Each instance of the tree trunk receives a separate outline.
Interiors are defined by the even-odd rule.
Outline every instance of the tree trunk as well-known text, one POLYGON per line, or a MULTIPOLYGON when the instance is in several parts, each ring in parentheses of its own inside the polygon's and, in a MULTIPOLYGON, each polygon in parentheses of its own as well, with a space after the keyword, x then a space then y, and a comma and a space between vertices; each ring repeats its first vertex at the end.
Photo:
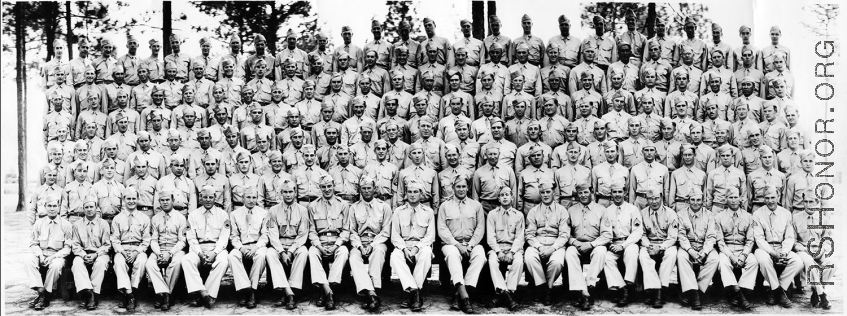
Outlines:
MULTIPOLYGON (((489 16, 498 14, 497 13, 497 10, 496 1, 487 1, 488 10, 488 14, 489 16)), ((490 28, 489 28, 486 34, 491 35, 492 35, 490 28)), ((487 18, 486 16, 485 23, 487 23, 487 18)))
POLYGON ((652 3, 648 3, 648 9, 646 25, 647 31, 647 37, 650 38, 654 37, 656 33, 655 28, 657 16, 656 8, 656 4, 651 2, 652 3))
POLYGON ((66 32, 67 54, 70 61, 74 58, 73 49, 74 38, 71 18, 72 10, 71 11, 72 5, 71 1, 65 1, 65 10, 66 32))
MULTIPOLYGON (((277 51, 276 47, 278 39, 277 33, 279 28, 280 21, 279 16, 282 13, 277 8, 275 2, 270 2, 268 5, 272 6, 271 12, 266 24, 267 26, 267 30, 265 35, 267 43, 266 53, 274 57, 277 51)), ((269 65, 269 67, 273 68, 273 65, 269 65)))
POLYGON ((57 18, 59 11, 59 6, 58 2, 44 2, 43 5, 47 6, 45 12, 47 12, 47 16, 44 19, 44 31, 46 39, 47 56, 45 61, 50 61, 55 55, 54 41, 56 37, 56 31, 58 24, 57 18))
POLYGON ((14 6, 15 22, 16 70, 17 97, 18 131, 18 139, 19 143, 18 152, 18 203, 16 211, 20 212, 25 210, 26 200, 27 176, 27 169, 26 110, 26 71, 25 32, 24 6, 29 4, 22 2, 16 2, 14 6))
POLYGON ((164 52, 163 56, 169 56, 172 52, 170 45, 170 37, 172 33, 172 22, 171 1, 162 1, 163 15, 163 36, 162 45, 164 49, 163 52, 164 52))
POLYGON ((472 27, 473 31, 472 36, 477 39, 482 40, 485 36, 485 22, 486 20, 484 14, 484 3, 480 1, 472 1, 472 27))

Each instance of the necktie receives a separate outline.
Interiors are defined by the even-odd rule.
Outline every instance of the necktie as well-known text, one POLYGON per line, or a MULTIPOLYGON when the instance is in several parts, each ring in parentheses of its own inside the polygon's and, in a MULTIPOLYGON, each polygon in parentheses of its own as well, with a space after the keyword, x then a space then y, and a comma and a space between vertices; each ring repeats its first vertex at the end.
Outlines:
POLYGON ((248 233, 252 226, 251 227, 252 217, 252 209, 249 209, 246 216, 246 230, 248 233))
POLYGON ((95 234, 94 231, 94 222, 90 221, 88 223, 88 241, 89 247, 93 247, 94 245, 94 238, 93 238, 95 234))
POLYGON ((654 229, 654 231, 658 232, 659 226, 659 224, 656 211, 651 211, 651 215, 652 229, 654 229))
POLYGON ((733 220, 732 218, 733 226, 733 230, 732 235, 736 235, 738 230, 738 222, 739 224, 738 217, 738 211, 734 211, 736 212, 733 212, 733 220))
POLYGON ((210 221, 211 216, 211 212, 208 210, 207 209, 204 213, 204 224, 203 235, 202 239, 208 239, 207 235, 206 237, 206 233, 208 230, 208 225, 210 221))
POLYGON ((772 210, 769 216, 769 228, 771 232, 772 238, 775 240, 777 237, 775 233, 774 226, 773 222, 774 224, 775 212, 773 211, 772 210))

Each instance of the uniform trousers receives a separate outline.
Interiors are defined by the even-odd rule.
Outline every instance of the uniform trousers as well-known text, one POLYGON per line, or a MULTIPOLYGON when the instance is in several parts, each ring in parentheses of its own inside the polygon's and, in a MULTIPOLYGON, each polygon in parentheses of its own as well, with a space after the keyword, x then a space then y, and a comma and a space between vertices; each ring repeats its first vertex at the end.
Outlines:
POLYGON ((408 262, 402 249, 396 248, 392 251, 390 259, 390 264, 400 279, 401 285, 404 290, 408 292, 421 289, 425 281, 426 276, 430 269, 433 255, 431 246, 418 247, 418 251, 414 258, 414 262, 408 262), (414 269, 410 269, 410 264, 414 265, 414 269))
POLYGON ((636 196, 633 204, 637 207, 638 210, 641 210, 647 207, 649 203, 648 202, 646 198, 642 196, 636 196))
POLYGON ((463 271, 462 262, 464 258, 456 246, 450 245, 443 245, 442 252, 451 277, 451 282, 455 285, 461 284, 472 287, 476 287, 482 269, 485 265, 485 252, 482 245, 477 245, 470 249, 468 254, 469 266, 466 273, 463 271))
POLYGON ((267 265, 270 272, 274 289, 282 289, 287 288, 302 289, 304 269, 309 257, 309 252, 305 246, 299 246, 287 260, 282 260, 280 253, 276 249, 271 247, 267 249, 266 255, 267 265), (284 267, 289 267, 290 274, 287 277, 284 267))
MULTIPOLYGON (((796 252, 803 262, 805 269, 805 273, 802 273, 803 277, 809 281, 818 283, 831 281, 834 275, 836 266, 836 260, 833 256, 815 259, 807 252, 796 252), (822 269, 816 268, 815 265, 819 265, 822 269), (827 267, 828 265, 832 265, 832 267, 827 267)), ((814 284, 811 285, 817 294, 826 294, 825 287, 823 284, 814 284)))
POLYGON ((267 262, 266 257, 267 247, 263 246, 257 248, 252 257, 245 255, 239 250, 232 250, 228 255, 229 264, 233 274, 234 284, 237 291, 250 287, 254 290, 258 288, 259 279, 264 272, 267 262), (244 261, 248 261, 251 266, 249 274, 246 272, 244 261))
POLYGON ((568 271, 568 278, 569 290, 574 291, 586 291, 588 286, 595 286, 599 279, 599 274, 603 271, 607 250, 606 246, 599 246, 592 249, 588 255, 590 261, 587 276, 583 277, 582 271, 581 257, 587 256, 578 251, 577 247, 571 246, 567 248, 565 257, 568 271))
POLYGON ((539 250, 533 247, 530 247, 525 250, 524 260, 530 275, 534 280, 536 286, 544 284, 546 282, 549 288, 552 288, 553 284, 561 274, 565 263, 565 256, 566 252, 565 248, 561 248, 554 251, 546 261, 546 270, 542 265, 542 261, 539 250))
MULTIPOLYGON (((224 249, 217 253, 211 265, 212 269, 204 284, 199 271, 199 267, 201 263, 201 259, 198 253, 191 251, 182 258, 181 263, 185 276, 187 289, 189 293, 206 290, 209 296, 216 298, 219 291, 221 280, 227 270, 228 266, 227 251, 224 249)), ((201 251, 212 251, 215 247, 214 243, 200 244, 201 251)))
MULTIPOLYGON (((308 254, 310 265, 310 273, 313 284, 325 284, 329 283, 334 284, 340 284, 342 275, 342 271, 348 260, 349 255, 349 251, 347 247, 343 245, 338 247, 337 247, 334 253, 327 256, 322 254, 318 249, 319 248, 313 246, 309 248, 308 254), (328 259, 332 261, 329 267, 329 274, 327 274, 323 267, 322 263, 324 259, 328 259)), ((331 245, 332 244, 325 244, 324 247, 331 245)))
POLYGON ((357 293, 364 295, 368 291, 373 291, 377 288, 381 288, 382 282, 382 272, 385 261, 385 256, 387 249, 386 244, 370 244, 372 250, 368 255, 366 264, 361 252, 357 247, 349 251, 349 262, 356 287, 357 293))
MULTIPOLYGON (((492 282, 497 293, 500 293, 506 291, 514 292, 519 284, 522 276, 524 264, 524 257, 523 250, 513 254, 512 262, 508 265, 505 275, 501 272, 499 258, 496 251, 490 250, 488 253, 488 261, 492 282)), ((511 247, 511 245, 506 244, 505 247, 511 247)))
MULTIPOLYGON (((48 269, 43 281, 39 270, 42 266, 38 256, 30 255, 28 259, 25 262, 25 268, 30 288, 36 289, 44 287, 47 292, 52 292, 61 274, 66 262, 66 258, 55 258, 46 265, 48 269)), ((55 251, 49 252, 45 249, 44 252, 45 257, 46 257, 55 253, 55 251)))
MULTIPOLYGON (((792 282, 797 273, 801 272, 803 268, 803 260, 795 253, 793 251, 788 253, 788 262, 785 268, 779 276, 777 274, 773 260, 769 254, 760 248, 755 250, 755 256, 759 264, 759 269, 773 291, 774 290, 780 287, 786 290, 792 282)), ((774 249, 774 251, 781 252, 781 245, 771 245, 774 249)))
MULTIPOLYGON (((126 258, 122 253, 116 253, 114 257, 114 268, 117 279, 117 283, 118 289, 123 289, 138 288, 141 280, 145 272, 145 265, 147 261, 147 256, 145 252, 139 252, 132 263, 131 270, 126 258)), ((139 246, 123 245, 123 248, 128 251, 132 250, 136 250, 139 246)))
POLYGON ((159 259, 159 255, 152 253, 147 260, 146 268, 147 274, 153 286, 154 290, 157 294, 172 293, 174 290, 179 278, 182 273, 182 266, 181 264, 182 258, 187 254, 181 250, 171 254, 171 258, 167 266, 163 269, 159 267, 158 263, 159 259))
POLYGON ((693 263, 689 254, 685 251, 678 251, 677 256, 677 268, 679 272, 680 285, 683 292, 700 289, 699 290, 705 293, 708 288, 709 284, 713 278, 719 267, 719 255, 714 249, 707 253, 705 263, 701 265, 698 263, 693 263), (700 270, 696 276, 693 269, 695 264, 700 266, 700 270))
POLYGON ((75 287, 78 292, 85 290, 93 290, 93 292, 99 294, 101 290, 104 277, 109 264, 111 260, 108 255, 99 255, 92 264, 86 264, 81 256, 75 257, 72 264, 72 270, 74 278, 75 287), (89 274, 89 268, 91 272, 89 274))
MULTIPOLYGON (((655 256, 649 255, 646 247, 641 247, 639 255, 639 261, 642 269, 645 289, 658 289, 669 286, 671 277, 672 274, 677 261, 677 246, 671 246, 666 249, 655 256), (654 257, 661 257, 661 263, 658 272, 655 268, 656 262, 654 257)), ((654 244, 654 246, 658 246, 658 244, 654 244)))
MULTIPOLYGON (((735 267, 733 266, 729 256, 723 253, 719 254, 719 263, 721 279, 724 287, 731 286, 739 286, 746 289, 752 290, 754 289, 757 276, 759 269, 759 264, 756 256, 751 253, 747 257, 741 270, 742 272, 740 278, 736 280, 734 272, 735 267)), ((728 245, 728 247, 736 257, 740 256, 743 250, 743 245, 728 245)))
MULTIPOLYGON (((605 257, 604 272, 608 286, 610 287, 617 287, 619 288, 625 286, 625 281, 634 283, 637 275, 639 247, 637 244, 631 244, 624 248, 622 252, 616 253, 610 250, 606 252, 605 257), (625 275, 623 278, 618 268, 618 260, 623 257, 625 269, 625 275)), ((613 243, 617 245, 621 243, 613 243)))

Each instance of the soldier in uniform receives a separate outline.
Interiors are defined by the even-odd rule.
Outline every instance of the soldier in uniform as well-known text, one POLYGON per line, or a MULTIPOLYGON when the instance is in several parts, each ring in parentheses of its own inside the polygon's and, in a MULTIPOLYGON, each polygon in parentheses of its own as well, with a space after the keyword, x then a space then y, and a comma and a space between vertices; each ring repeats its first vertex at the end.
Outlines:
POLYGON ((579 203, 575 203, 568 209, 571 235, 569 239, 565 257, 567 265, 569 290, 580 292, 581 296, 578 303, 580 310, 589 310, 594 300, 592 296, 600 273, 604 267, 608 244, 612 241, 613 235, 612 221, 609 217, 606 208, 594 202, 591 195, 591 187, 586 183, 579 183, 575 190, 579 203), (586 277, 582 275, 583 267, 581 261, 590 261, 586 277))
MULTIPOLYGON (((747 197, 747 179, 741 170, 732 166, 732 154, 730 145, 726 144, 718 148, 718 151, 722 166, 710 171, 707 175, 704 193, 704 204, 714 212, 718 213, 726 208, 727 196, 728 190, 733 187, 739 190, 742 196, 747 197)), ((743 209, 747 209, 747 201, 742 200, 741 204, 743 209)))
POLYGON ((752 255, 754 242, 753 216, 741 208, 740 191, 736 188, 729 188, 727 199, 728 208, 720 212, 713 212, 715 228, 716 243, 720 252, 719 259, 719 267, 721 279, 730 299, 731 304, 739 307, 744 310, 749 310, 753 307, 744 296, 750 296, 754 287, 759 268, 756 256, 752 255), (735 269, 741 269, 741 276, 737 279, 734 272, 735 269))
MULTIPOLYGON (((696 190, 704 191, 706 182, 706 173, 698 168, 694 167, 695 157, 695 146, 688 144, 680 146, 682 166, 672 172, 668 184, 666 205, 674 209, 678 212, 688 206, 688 201, 692 193, 696 190)), ((672 149, 669 146, 668 150, 672 149)))
POLYGON ((93 184, 89 194, 95 196, 98 200, 98 207, 101 218, 111 223, 112 219, 121 211, 121 195, 124 190, 124 186, 115 179, 115 161, 107 157, 101 164, 100 170, 102 177, 99 181, 93 184))
POLYGON ((576 189, 577 185, 582 183, 591 184, 590 175, 591 177, 591 170, 585 166, 579 163, 580 149, 578 143, 571 142, 566 145, 561 145, 567 149, 567 162, 554 171, 555 187, 559 190, 557 195, 559 199, 558 202, 563 206, 568 208, 575 203, 576 197, 576 189))
POLYGON ((300 289, 302 285, 303 272, 308 259, 308 252, 305 246, 309 232, 309 216, 307 208, 296 202, 297 193, 296 184, 293 180, 286 179, 282 183, 280 190, 282 202, 270 208, 266 222, 267 232, 270 245, 267 250, 266 257, 273 288, 280 293, 280 300, 273 306, 280 307, 285 306, 288 310, 296 309, 296 301, 292 288, 300 289), (290 277, 287 276, 283 265, 290 267, 290 277))
POLYGON ((749 212, 752 212, 766 204, 764 196, 767 188, 771 186, 776 187, 780 198, 777 198, 780 202, 783 200, 781 197, 784 191, 784 185, 786 181, 786 175, 776 169, 775 162, 775 155, 773 149, 766 145, 762 145, 759 149, 761 152, 761 166, 752 172, 747 177, 747 197, 749 212))
POLYGON ((57 194, 52 194, 47 196, 45 203, 46 215, 36 220, 31 228, 31 239, 29 246, 31 253, 24 262, 24 267, 28 280, 28 286, 37 292, 38 296, 29 303, 29 307, 39 311, 49 306, 53 291, 61 275, 66 262, 66 258, 71 252, 73 237, 73 228, 71 223, 59 216, 61 195, 57 194), (43 279, 39 270, 43 268, 47 270, 43 279))
POLYGON ((198 293, 198 298, 190 304, 194 307, 204 306, 211 309, 218 295, 221 281, 228 267, 228 254, 226 247, 229 241, 231 226, 229 216, 226 211, 214 205, 215 191, 212 186, 206 186, 200 189, 199 196, 202 207, 192 210, 187 219, 186 236, 190 252, 182 258, 181 263, 185 276, 188 293, 198 293), (200 264, 211 267, 211 271, 204 284, 199 271, 200 264))
POLYGON ((348 259, 349 251, 345 244, 350 234, 346 229, 349 204, 335 195, 334 181, 330 175, 323 175, 318 180, 322 196, 308 205, 310 224, 309 240, 312 246, 309 250, 310 271, 313 284, 322 288, 324 294, 319 300, 316 305, 332 311, 336 308, 333 292, 331 286, 340 284, 342 271, 348 259), (328 276, 322 264, 325 259, 331 261, 328 276))
POLYGON ((349 208, 347 221, 351 247, 349 261, 357 293, 366 299, 361 308, 373 311, 378 311, 382 301, 376 294, 376 288, 382 288, 382 272, 387 249, 386 244, 390 237, 390 227, 392 212, 390 205, 375 196, 376 179, 365 174, 358 182, 361 195, 361 199, 352 204, 349 208))
POLYGON ((499 295, 498 304, 507 308, 511 311, 515 311, 519 306, 512 297, 520 281, 523 271, 523 248, 525 240, 525 222, 524 215, 513 207, 511 189, 504 185, 498 193, 499 207, 489 212, 486 222, 486 235, 487 243, 490 248, 488 255, 488 264, 496 294, 499 295), (501 272, 501 263, 505 266, 507 273, 501 272))
POLYGON ((181 261, 185 255, 187 220, 181 213, 173 211, 173 191, 165 191, 158 194, 161 211, 154 215, 151 221, 151 229, 152 233, 150 247, 152 252, 149 256, 146 265, 147 277, 153 285, 153 289, 160 298, 153 304, 154 308, 160 308, 164 311, 169 311, 173 303, 172 294, 182 271, 181 261))
MULTIPOLYGON (((173 208, 185 216, 192 210, 196 209, 200 189, 196 189, 195 185, 185 174, 185 157, 179 154, 170 155, 170 174, 164 176, 156 183, 156 195, 154 198, 154 209, 158 208, 159 192, 168 191, 172 191, 173 201, 173 208)), ((210 188, 214 191, 214 187, 210 188)))
MULTIPOLYGON (((89 198, 89 194, 92 184, 85 181, 89 166, 80 163, 74 171, 74 180, 66 185, 62 191, 62 203, 60 215, 67 216, 67 218, 72 224, 73 223, 84 217, 84 202, 89 198)), ((96 202, 96 198, 94 207, 96 212, 96 202)))
POLYGON ((467 197, 469 180, 467 174, 458 174, 452 181, 454 194, 452 199, 448 200, 440 205, 437 221, 438 235, 444 244, 441 249, 450 275, 451 282, 457 290, 450 309, 459 309, 466 313, 474 313, 466 287, 476 288, 480 273, 485 264, 485 252, 481 244, 485 230, 485 213, 480 203, 467 197), (463 272, 462 263, 466 258, 470 266, 463 272))
MULTIPOLYGON (((643 155, 644 161, 637 164, 630 169, 629 179, 630 183, 629 190, 629 202, 635 205, 637 208, 642 209, 648 205, 646 195, 648 188, 655 186, 663 189, 663 196, 668 197, 669 193, 670 181, 665 180, 669 178, 668 168, 664 165, 654 161, 656 150, 655 144, 648 139, 641 149, 643 155)), ((665 204, 670 206, 670 203, 665 204)))
POLYGON ((325 170, 316 165, 315 147, 309 143, 300 148, 303 154, 304 167, 294 169, 291 174, 297 189, 297 199, 300 204, 305 207, 311 202, 316 200, 320 197, 319 180, 323 175, 329 175, 325 170))
POLYGON ((526 217, 526 239, 529 246, 526 250, 525 257, 526 268, 533 279, 536 287, 543 293, 541 297, 544 304, 549 306, 554 302, 550 294, 554 283, 560 276, 565 264, 566 246, 571 234, 569 213, 565 207, 554 202, 555 197, 552 185, 545 184, 540 187, 542 203, 530 210, 526 217))
POLYGON ((134 311, 137 306, 137 302, 132 292, 137 289, 145 272, 145 265, 147 261, 147 256, 146 252, 151 240, 151 226, 150 217, 137 210, 138 192, 133 188, 128 188, 123 191, 123 210, 115 216, 111 223, 111 233, 110 240, 115 252, 114 259, 114 270, 117 277, 117 288, 125 297, 123 302, 119 303, 118 308, 126 307, 127 311, 134 311))
POLYGON ((754 211, 752 215, 754 235, 757 248, 755 252, 755 256, 759 264, 759 268, 765 280, 770 286, 767 303, 771 305, 778 304, 784 308, 791 308, 792 304, 785 292, 794 279, 795 275, 803 270, 803 259, 793 251, 797 235, 794 228, 791 212, 777 204, 779 193, 775 187, 769 187, 765 193, 766 205, 754 211), (777 274, 775 268, 776 264, 786 265, 781 274, 777 274))
POLYGON ((602 72, 606 72, 610 64, 616 62, 618 57, 617 50, 617 45, 612 34, 606 35, 605 21, 601 15, 594 15, 592 18, 594 31, 595 34, 585 39, 580 54, 584 56, 586 51, 589 46, 599 51, 597 53, 597 65, 602 72))
POLYGON ((611 187, 613 205, 606 207, 606 216, 612 226, 612 239, 605 256, 605 263, 603 268, 610 291, 621 293, 612 300, 617 303, 617 307, 624 307, 630 303, 629 293, 634 290, 635 282, 638 266, 639 243, 644 233, 642 225, 643 220, 640 211, 632 204, 626 202, 626 196, 623 183, 615 183, 611 187), (618 261, 623 257, 625 268, 625 275, 623 278, 618 268, 618 261))
POLYGON ((641 247, 639 255, 639 260, 644 276, 644 286, 648 293, 644 304, 651 305, 655 308, 662 308, 669 293, 668 287, 670 283, 671 276, 677 261, 678 217, 675 211, 663 205, 661 187, 653 187, 648 189, 647 195, 649 206, 641 210, 641 216, 644 220, 645 232, 641 239, 641 247), (657 273, 656 267, 656 259, 660 259, 660 267, 657 273), (666 296, 661 296, 663 291, 666 296))
POLYGON ((265 269, 268 238, 264 226, 266 216, 268 212, 262 207, 257 205, 258 201, 258 188, 250 187, 245 190, 244 197, 245 205, 235 209, 229 215, 231 226, 231 233, 230 238, 233 248, 228 255, 229 264, 232 270, 236 291, 241 293, 241 298, 238 303, 239 306, 244 306, 251 309, 256 307, 255 291, 257 290, 259 280, 265 269), (244 261, 248 261, 250 268, 249 275, 246 269, 244 261))
POLYGON ((401 308, 408 308, 413 311, 422 311, 423 298, 420 292, 424 284, 425 278, 430 269, 433 255, 432 250, 432 245, 435 239, 436 229, 435 217, 431 208, 421 202, 424 189, 424 184, 413 179, 406 186, 405 203, 394 211, 391 220, 391 241, 395 248, 392 252, 390 259, 390 265, 399 277, 403 290, 408 293, 408 300, 401 304, 401 308), (414 269, 410 269, 410 265, 414 265, 414 269))
POLYGON ((95 310, 99 304, 99 297, 103 280, 110 261, 109 252, 111 248, 110 234, 111 235, 109 224, 104 220, 96 216, 97 204, 96 198, 88 196, 82 206, 85 220, 78 220, 73 223, 73 230, 72 251, 74 255, 72 269, 75 287, 82 298, 80 306, 88 310, 95 310))
POLYGON ((627 188, 631 185, 629 182, 629 170, 620 164, 618 155, 617 144, 613 141, 607 140, 602 143, 606 160, 605 162, 596 165, 592 168, 591 179, 591 187, 595 189, 594 193, 596 200, 601 206, 608 207, 611 203, 611 185, 615 183, 624 183, 624 187, 627 188))
MULTIPOLYGON (((56 183, 57 175, 57 171, 55 170, 48 169, 45 173, 46 182, 37 188, 31 196, 27 205, 27 217, 30 225, 34 225, 37 220, 47 215, 47 211, 46 202, 54 195, 59 197, 59 203, 61 206, 61 201, 63 188, 56 183)), ((83 166, 81 164, 77 166, 83 166)))
POLYGON ((224 173, 220 172, 218 166, 221 159, 221 155, 213 153, 207 153, 202 156, 202 161, 205 172, 193 179, 195 188, 201 188, 207 185, 212 186, 215 190, 215 205, 223 209, 230 213, 233 209, 231 205, 231 195, 232 191, 230 185, 229 180, 224 173))
POLYGON ((833 224, 831 217, 825 215, 820 207, 819 200, 814 190, 808 189, 803 194, 803 202, 805 206, 805 212, 799 212, 793 215, 793 223, 797 236, 793 250, 802 260, 805 268, 801 272, 802 276, 810 275, 807 280, 818 283, 811 286, 812 290, 811 303, 812 307, 819 307, 826 310, 831 308, 827 295, 827 286, 821 283, 831 282, 837 264, 836 259, 832 256, 834 243, 825 241, 832 238, 831 231, 822 227, 815 229, 815 225, 833 224))
MULTIPOLYGON (((471 198, 480 202, 487 213, 499 205, 498 194, 500 186, 509 186, 514 192, 518 192, 516 176, 510 164, 509 166, 498 163, 501 149, 497 146, 487 145, 484 151, 487 164, 482 166, 474 172, 471 198)), ((513 201, 515 207, 518 201, 513 201)))
POLYGON ((157 180, 151 176, 148 176, 148 163, 142 155, 136 155, 131 164, 133 169, 135 170, 135 175, 125 182, 125 186, 128 188, 133 188, 138 192, 137 209, 150 218, 154 217, 155 211, 153 207, 154 203, 154 199, 157 180))
MULTIPOLYGON (((367 176, 373 179, 374 183, 374 196, 386 203, 390 206, 394 204, 395 193, 397 178, 399 174, 399 169, 393 164, 388 161, 388 143, 384 140, 377 140, 374 146, 374 150, 378 161, 372 162, 363 169, 363 177, 367 176)), ((360 190, 361 193, 361 185, 360 190)))
POLYGON ((683 297, 682 302, 686 305, 690 305, 693 310, 702 310, 700 297, 705 294, 719 266, 719 257, 717 252, 714 248, 716 240, 714 213, 703 207, 703 192, 695 188, 690 192, 688 207, 677 211, 679 222, 679 250, 677 256, 677 265, 682 292, 681 296, 687 295, 689 297, 683 297), (699 271, 695 276, 694 271, 694 265, 699 266, 699 271))
POLYGON ((543 158, 544 152, 540 146, 534 146, 529 149, 529 155, 530 166, 520 171, 517 177, 517 195, 520 199, 517 204, 517 209, 522 210, 525 215, 529 211, 540 203, 540 185, 547 184, 553 186, 558 193, 558 189, 556 185, 555 173, 543 163, 543 158))
POLYGON ((411 163, 407 165, 405 169, 401 170, 398 177, 397 186, 397 190, 401 195, 395 204, 402 204, 402 197, 409 183, 414 180, 425 187, 422 190, 419 202, 429 207, 436 203, 440 202, 439 181, 437 172, 425 164, 424 150, 420 143, 413 143, 408 150, 408 159, 411 163))

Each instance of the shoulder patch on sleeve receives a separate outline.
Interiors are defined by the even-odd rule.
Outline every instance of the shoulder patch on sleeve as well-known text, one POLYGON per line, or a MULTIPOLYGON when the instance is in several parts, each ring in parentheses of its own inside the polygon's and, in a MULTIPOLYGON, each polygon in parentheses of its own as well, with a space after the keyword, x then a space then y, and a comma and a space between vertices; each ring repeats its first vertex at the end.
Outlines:
POLYGON ((230 220, 225 220, 224 222, 224 226, 226 229, 230 229, 231 227, 231 225, 230 220))
POLYGON ((634 222, 634 226, 637 227, 641 225, 641 222, 639 218, 635 218, 634 222))
POLYGON ((604 222, 604 225, 607 227, 611 227, 611 220, 607 218, 606 218, 604 222))

